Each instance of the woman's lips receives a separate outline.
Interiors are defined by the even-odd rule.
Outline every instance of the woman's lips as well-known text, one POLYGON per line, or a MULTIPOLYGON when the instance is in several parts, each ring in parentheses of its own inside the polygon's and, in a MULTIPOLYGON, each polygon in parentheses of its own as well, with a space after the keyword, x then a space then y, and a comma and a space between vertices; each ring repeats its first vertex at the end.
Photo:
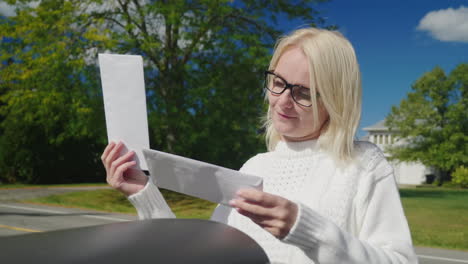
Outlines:
POLYGON ((292 119, 296 117, 292 116, 291 116, 277 112, 280 117, 286 119, 292 119))

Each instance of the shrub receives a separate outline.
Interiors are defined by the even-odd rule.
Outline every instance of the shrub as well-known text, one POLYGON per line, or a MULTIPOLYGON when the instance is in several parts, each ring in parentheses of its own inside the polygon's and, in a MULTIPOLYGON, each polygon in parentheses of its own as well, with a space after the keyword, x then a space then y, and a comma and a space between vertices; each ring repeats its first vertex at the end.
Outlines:
POLYGON ((463 167, 465 166, 459 166, 452 174, 452 182, 457 185, 463 188, 467 188, 468 186, 468 168, 463 167))

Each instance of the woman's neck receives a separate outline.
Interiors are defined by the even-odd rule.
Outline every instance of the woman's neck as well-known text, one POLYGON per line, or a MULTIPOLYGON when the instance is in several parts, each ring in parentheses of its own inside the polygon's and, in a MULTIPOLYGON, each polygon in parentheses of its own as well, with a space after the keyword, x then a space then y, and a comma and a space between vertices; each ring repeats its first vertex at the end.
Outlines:
POLYGON ((283 141, 288 142, 300 142, 304 141, 313 140, 317 139, 320 135, 320 134, 317 130, 317 132, 312 134, 301 137, 290 137, 282 135, 280 135, 280 139, 283 141))

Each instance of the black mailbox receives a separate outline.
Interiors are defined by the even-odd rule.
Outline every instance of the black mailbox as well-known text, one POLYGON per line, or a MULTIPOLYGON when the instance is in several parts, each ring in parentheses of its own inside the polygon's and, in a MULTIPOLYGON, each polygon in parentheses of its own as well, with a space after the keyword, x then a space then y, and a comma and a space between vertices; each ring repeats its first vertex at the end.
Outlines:
POLYGON ((1 263, 46 263, 50 264, 61 263, 96 263, 101 264, 110 263, 114 264, 153 263, 250 263, 270 263, 263 249, 252 239, 238 230, 224 224, 206 220, 184 219, 154 219, 150 220, 126 222, 79 228, 6 237, 0 239, 1 263))

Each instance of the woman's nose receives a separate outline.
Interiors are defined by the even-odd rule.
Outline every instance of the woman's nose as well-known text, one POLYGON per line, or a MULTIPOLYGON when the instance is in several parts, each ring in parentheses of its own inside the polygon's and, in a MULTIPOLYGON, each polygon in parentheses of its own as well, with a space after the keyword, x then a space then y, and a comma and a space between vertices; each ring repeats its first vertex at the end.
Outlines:
POLYGON ((290 89, 286 89, 283 93, 279 95, 278 102, 281 106, 288 108, 290 108, 293 106, 294 102, 290 93, 291 91, 290 89))

